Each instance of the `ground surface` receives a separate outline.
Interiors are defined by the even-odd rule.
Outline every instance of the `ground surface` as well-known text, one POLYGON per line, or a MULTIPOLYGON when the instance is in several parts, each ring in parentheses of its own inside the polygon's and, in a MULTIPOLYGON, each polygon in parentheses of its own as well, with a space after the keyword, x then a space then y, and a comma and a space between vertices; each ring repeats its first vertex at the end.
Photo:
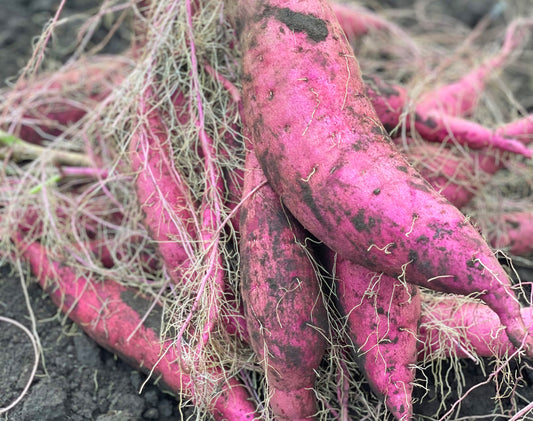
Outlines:
MULTIPOLYGON (((186 413, 180 414, 176 400, 149 383, 139 395, 139 389, 145 377, 117 359, 110 353, 100 348, 70 322, 57 314, 56 308, 36 284, 28 280, 22 280, 28 284, 28 300, 37 321, 37 329, 41 341, 45 366, 41 363, 35 380, 27 395, 5 418, 13 421, 50 420, 96 420, 100 421, 137 420, 178 420, 186 418, 186 413)), ((59 2, 47 0, 0 0, 0 80, 15 75, 17 71, 27 60, 32 37, 39 33, 43 25, 59 2)), ((32 347, 26 336, 18 329, 2 323, 0 329, 0 407, 8 405, 23 389, 32 367, 32 347)), ((28 311, 19 277, 6 265, 0 268, 0 315, 12 318, 30 327, 28 311)), ((489 398, 495 394, 495 386, 490 384, 475 390, 465 401, 461 415, 466 419, 487 420, 504 419, 487 415, 495 407, 489 398), (478 418, 474 415, 486 415, 478 418)), ((448 11, 469 24, 474 23, 497 2, 488 0, 467 2, 461 1, 451 2, 448 11)), ((432 401, 427 399, 416 407, 416 413, 432 416, 443 398, 430 391, 436 397, 432 401)), ((469 384, 478 384, 486 378, 475 365, 465 363, 465 375, 469 384)), ((533 401, 533 371, 524 370, 524 402, 533 401)), ((67 0, 67 13, 86 10, 99 1, 67 0)), ((108 46, 108 52, 119 51, 126 43, 120 36, 108 46)), ((407 4, 407 1, 388 1, 389 4, 407 4)), ((453 395, 445 402, 450 406, 454 399, 453 395)), ((454 389, 453 378, 447 389, 454 389)), ((532 415, 523 419, 533 419, 532 415)))

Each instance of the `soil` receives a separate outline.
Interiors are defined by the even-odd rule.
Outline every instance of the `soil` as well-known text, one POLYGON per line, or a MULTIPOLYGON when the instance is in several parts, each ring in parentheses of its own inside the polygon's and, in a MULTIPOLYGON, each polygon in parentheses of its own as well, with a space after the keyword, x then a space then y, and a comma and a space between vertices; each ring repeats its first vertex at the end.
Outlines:
MULTIPOLYGON (((145 377, 97 345, 78 328, 62 315, 32 279, 21 279, 10 266, 1 266, 0 271, 0 315, 14 319, 31 329, 28 305, 34 314, 42 350, 42 359, 31 387, 20 403, 4 415, 4 419, 12 421, 94 420, 100 421, 155 420, 168 421, 195 417, 190 407, 180 408, 175 397, 162 392, 155 386, 149 383, 138 393, 145 377), (27 290, 27 302, 23 292, 27 290)), ((15 76, 30 56, 32 38, 41 32, 43 26, 59 4, 59 0, 0 0, 0 81, 4 82, 9 76, 15 76)), ((30 374, 33 362, 32 345, 22 331, 3 322, 0 326, 0 407, 5 407, 17 397, 23 389, 30 374)), ((464 401, 458 418, 482 420, 502 420, 507 418, 492 415, 494 404, 490 398, 497 393, 495 383, 489 383, 474 390, 464 401)), ((472 26, 498 2, 491 0, 468 1, 452 1, 447 12, 472 26)), ((415 411, 423 419, 433 418, 444 398, 436 391, 440 385, 427 373, 422 375, 429 378, 429 397, 416 404, 415 411)), ((520 390, 522 407, 533 400, 533 371, 522 366, 523 386, 520 390)), ((473 363, 462 361, 467 388, 486 380, 487 376, 473 363)), ((68 0, 65 15, 87 11, 101 3, 93 0, 68 0)), ((127 35, 119 32, 106 47, 105 52, 111 53, 119 51, 128 45, 127 35)), ((444 402, 449 409, 457 396, 453 375, 443 389, 452 393, 444 402)), ((390 1, 383 4, 406 7, 410 0, 390 1)), ((503 400, 502 412, 510 408, 511 402, 503 400)), ((416 397, 422 396, 423 388, 417 388, 416 397)), ((533 420, 533 413, 522 418, 533 420)), ((525 78, 530 82, 533 77, 532 73, 525 78)), ((61 60, 60 56, 50 58, 61 60)), ((532 97, 530 89, 527 94, 532 97)))

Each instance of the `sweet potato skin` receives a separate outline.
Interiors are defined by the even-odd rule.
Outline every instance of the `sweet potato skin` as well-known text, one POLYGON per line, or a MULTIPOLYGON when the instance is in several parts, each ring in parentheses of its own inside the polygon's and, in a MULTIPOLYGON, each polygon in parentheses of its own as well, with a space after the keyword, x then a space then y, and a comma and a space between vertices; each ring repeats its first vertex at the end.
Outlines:
POLYGON ((183 273, 189 265, 190 251, 184 246, 197 236, 193 229, 193 220, 192 211, 189 205, 191 201, 188 197, 189 192, 184 188, 173 165, 167 130, 157 110, 150 110, 148 102, 150 98, 148 94, 140 100, 139 111, 141 116, 146 115, 147 123, 141 124, 133 134, 129 147, 130 166, 137 175, 135 182, 137 197, 144 214, 144 223, 153 240, 157 242, 159 252, 171 278, 175 284, 179 285, 183 283, 183 273))
MULTIPOLYGON (((462 358, 471 358, 473 353, 480 357, 503 357, 517 351, 515 347, 508 340, 496 314, 487 306, 482 303, 472 301, 460 303, 453 297, 444 297, 437 300, 433 297, 426 294, 422 294, 424 305, 420 324, 419 359, 431 358, 431 354, 438 355, 452 355, 462 358), (453 336, 454 340, 445 339, 448 328, 454 330, 459 334, 453 336)), ((522 317, 531 331, 533 331, 533 307, 521 308, 522 317)))
POLYGON ((416 131, 426 140, 440 143, 453 141, 468 146, 473 149, 479 149, 491 147, 501 150, 521 154, 527 157, 532 157, 532 152, 518 139, 507 137, 503 133, 491 130, 477 123, 457 116, 444 113, 441 109, 428 107, 417 104, 412 114, 404 118, 404 114, 407 110, 407 92, 403 87, 383 81, 374 76, 366 76, 366 93, 371 101, 378 116, 385 128, 392 130, 403 124, 411 132, 416 131))
POLYGON ((528 256, 533 254, 533 243, 531 239, 533 235, 533 213, 530 209, 522 212, 507 212, 497 217, 502 224, 501 228, 502 232, 498 234, 492 234, 489 239, 492 246, 496 248, 508 249, 510 253, 519 256, 528 256))
POLYGON ((311 419, 318 409, 314 390, 315 372, 319 365, 326 347, 324 332, 327 327, 326 311, 321 300, 317 278, 308 256, 301 245, 305 240, 303 229, 283 208, 279 198, 265 181, 264 175, 253 153, 247 154, 244 190, 245 195, 257 186, 262 186, 242 204, 240 224, 241 234, 240 244, 241 258, 241 290, 248 330, 252 347, 264 364, 269 388, 271 393, 270 405, 277 420, 311 419))
POLYGON ((417 361, 417 332, 421 315, 420 294, 417 286, 410 284, 405 285, 396 279, 370 271, 345 259, 337 259, 335 274, 338 300, 347 318, 350 338, 356 349, 356 356, 373 390, 379 395, 384 396, 387 407, 398 420, 411 420, 413 410, 411 401, 415 371, 414 366, 417 361))
MULTIPOLYGON (((166 387, 174 393, 183 393, 198 402, 195 392, 194 384, 188 373, 188 369, 181 364, 178 352, 172 346, 159 361, 162 354, 171 343, 162 343, 159 334, 160 316, 152 315, 143 322, 142 317, 150 306, 150 302, 131 289, 126 288, 110 280, 99 282, 82 277, 77 277, 73 270, 57 261, 50 261, 46 249, 37 242, 27 243, 20 235, 13 239, 23 257, 28 261, 41 286, 50 296, 55 304, 100 345, 119 356, 134 367, 147 371, 154 367, 154 373, 159 376, 166 387)), ((230 379, 228 383, 222 383, 222 392, 212 406, 211 414, 218 420, 250 421, 255 419, 255 409, 253 403, 244 386, 235 379, 230 379)), ((222 370, 215 369, 211 374, 218 375, 222 382, 222 370)))
MULTIPOLYGON (((528 333, 520 316, 520 307, 511 290, 506 274, 481 236, 460 212, 435 191, 408 163, 392 144, 366 96, 360 70, 328 3, 317 0, 307 2, 285 1, 240 2, 239 27, 243 52, 243 101, 245 120, 251 131, 254 150, 270 183, 287 207, 303 226, 341 256, 371 269, 440 291, 468 294, 475 291, 483 291, 482 297, 499 315, 512 341, 519 345, 528 333)), ((529 354, 533 356, 533 338, 528 337, 525 344, 529 354)))
POLYGON ((510 137, 517 138, 527 145, 531 144, 533 141, 533 114, 529 114, 518 119, 503 125, 496 130, 496 133, 500 135, 510 137))
POLYGON ((426 181, 451 203, 458 208, 465 206, 490 178, 489 176, 497 172, 503 165, 503 159, 497 152, 471 151, 468 157, 456 155, 453 150, 428 143, 416 143, 409 139, 393 139, 399 147, 406 140, 409 146, 405 149, 401 149, 426 181))

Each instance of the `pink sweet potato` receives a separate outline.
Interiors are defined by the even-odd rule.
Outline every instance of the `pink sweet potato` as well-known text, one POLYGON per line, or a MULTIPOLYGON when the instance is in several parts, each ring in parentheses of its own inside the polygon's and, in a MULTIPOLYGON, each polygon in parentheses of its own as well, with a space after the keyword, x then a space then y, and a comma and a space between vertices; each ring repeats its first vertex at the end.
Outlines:
POLYGON ((82 61, 75 66, 52 74, 45 74, 37 80, 29 83, 20 82, 10 91, 6 94, 4 101, 9 104, 12 115, 4 116, 3 122, 10 122, 3 129, 26 141, 37 144, 42 142, 43 136, 58 136, 68 127, 79 121, 85 114, 108 96, 116 84, 120 83, 128 66, 123 62, 105 56, 100 58, 95 58, 88 62, 82 61))
POLYGON ((431 90, 421 97, 417 104, 420 109, 433 109, 442 111, 448 115, 459 116, 469 115, 475 109, 487 82, 496 72, 504 67, 512 53, 516 51, 524 37, 520 27, 527 23, 520 20, 516 20, 511 23, 507 29, 502 47, 499 53, 490 58, 466 74, 457 81, 431 90))
POLYGON ((519 119, 515 120, 500 127, 495 131, 500 135, 508 137, 516 138, 520 140, 525 144, 529 144, 533 142, 533 114, 529 114, 519 119))
POLYGON ((145 217, 144 223, 152 238, 156 242, 163 261, 173 282, 177 284, 183 284, 183 274, 190 263, 189 259, 194 255, 190 247, 195 238, 193 210, 190 206, 192 200, 187 197, 189 193, 181 179, 173 164, 170 143, 167 130, 157 110, 149 108, 150 93, 146 93, 140 101, 139 110, 140 116, 146 116, 146 122, 142 122, 134 133, 129 147, 130 153, 130 165, 137 174, 136 181, 136 189, 138 198, 145 217))
MULTIPOLYGON (((503 165, 503 160, 494 151, 472 151, 466 156, 459 156, 450 149, 427 143, 417 143, 408 140, 407 150, 401 149, 426 181, 427 181, 456 207, 460 208, 468 203, 477 192, 490 180, 490 176, 499 170, 503 165)), ((399 145, 403 144, 403 139, 394 139, 395 143, 399 145)))
MULTIPOLYGON (((516 347, 508 340, 496 314, 487 306, 482 303, 473 301, 465 302, 459 302, 453 296, 436 299, 423 293, 423 308, 420 328, 419 359, 431 358, 431 354, 440 355, 454 355, 461 358, 471 358, 474 354, 480 357, 503 357, 516 351, 516 347)), ((522 308, 521 314, 530 332, 533 332, 533 308, 522 308)))
POLYGON ((382 30, 387 28, 388 22, 369 10, 359 7, 338 3, 332 3, 332 8, 342 28, 348 39, 351 41, 364 35, 373 30, 382 30))
POLYGON ((435 191, 408 163, 393 145, 367 97, 358 65, 327 2, 318 0, 299 2, 291 0, 255 2, 242 0, 237 3, 237 19, 243 51, 243 99, 245 122, 250 128, 254 150, 272 187, 281 197, 285 205, 304 227, 342 257, 380 272, 440 291, 468 294, 476 291, 497 312, 512 342, 518 346, 524 342, 526 353, 533 357, 533 340, 520 317, 520 306, 513 293, 507 275, 480 234, 459 211, 435 191))
MULTIPOLYGON (((110 280, 100 282, 76 275, 74 270, 57 260, 51 260, 45 247, 36 242, 28 243, 19 234, 13 240, 22 256, 28 261, 40 284, 48 293, 56 305, 64 312, 100 345, 119 356, 134 366, 145 371, 153 370, 167 388, 177 394, 184 394, 198 404, 203 403, 196 394, 194 383, 188 372, 188 368, 181 363, 179 353, 172 345, 170 341, 161 343, 159 332, 160 316, 152 315, 143 322, 142 318, 151 303, 134 291, 121 286, 110 280)), ((226 382, 222 376, 222 370, 213 368, 209 374, 219 379, 220 395, 210 406, 212 415, 218 420, 228 420, 241 421, 254 419, 255 408, 244 386, 233 378, 226 382)))
POLYGON ((533 211, 512 212, 507 212, 495 217, 493 223, 498 226, 497 232, 491 233, 489 237, 489 241, 494 248, 499 248, 507 250, 513 255, 522 256, 533 254, 533 211))
POLYGON ((316 378, 315 371, 318 367, 326 347, 324 332, 327 324, 325 309, 321 300, 317 278, 313 267, 301 243, 305 242, 305 235, 299 224, 283 209, 279 198, 265 181, 264 175, 253 153, 247 153, 244 194, 261 185, 259 189, 243 203, 240 222, 241 236, 240 244, 241 260, 241 291, 251 344, 265 368, 269 391, 272 395, 269 402, 276 420, 296 420, 311 419, 318 411, 315 393, 313 389, 316 378))
POLYGON ((398 420, 407 420, 412 418, 412 405, 411 398, 415 376, 415 365, 417 361, 417 333, 420 316, 420 294, 416 286, 410 284, 404 285, 398 280, 383 274, 376 273, 340 257, 336 263, 335 277, 337 284, 337 294, 339 302, 347 318, 350 338, 354 345, 359 364, 372 388, 378 395, 384 396, 387 407, 398 420))
POLYGON ((398 85, 388 83, 374 76, 366 78, 366 87, 365 91, 371 101, 378 116, 385 128, 392 130, 403 124, 408 131, 416 131, 425 140, 433 142, 456 142, 463 145, 467 145, 473 149, 478 149, 490 147, 523 155, 530 158, 533 152, 517 139, 508 137, 474 122, 448 114, 436 108, 426 108, 417 104, 412 115, 408 114, 404 119, 403 114, 409 111, 406 107, 408 95, 405 89, 398 85))
MULTIPOLYGON (((210 140, 203 134, 202 147, 208 182, 201 204, 196 204, 181 176, 173 164, 169 133, 157 109, 151 108, 152 94, 149 90, 142 95, 139 104, 139 116, 144 119, 134 133, 130 145, 130 165, 137 174, 136 183, 137 196, 144 214, 144 224, 157 245, 163 263, 167 269, 170 277, 176 285, 183 285, 187 280, 184 275, 195 257, 194 248, 196 241, 209 252, 205 262, 207 269, 198 283, 198 291, 191 315, 197 308, 203 295, 209 296, 209 317, 204 327, 198 350, 207 342, 217 320, 220 315, 219 304, 224 292, 224 275, 216 231, 217 225, 220 221, 220 209, 216 207, 220 200, 210 196, 221 193, 222 187, 222 180, 214 168, 214 158, 210 140), (210 203, 214 203, 215 209, 211 209, 210 203), (206 287, 211 281, 213 288, 206 287)), ((188 115, 185 111, 188 104, 185 96, 178 91, 174 98, 175 113, 184 122, 188 115)), ((224 315, 225 319, 232 321, 231 330, 237 332, 241 331, 238 313, 224 315)))
POLYGON ((373 31, 386 31, 411 43, 408 35, 398 26, 370 10, 363 7, 352 4, 344 4, 336 2, 331 2, 332 8, 346 36, 350 42, 373 31))

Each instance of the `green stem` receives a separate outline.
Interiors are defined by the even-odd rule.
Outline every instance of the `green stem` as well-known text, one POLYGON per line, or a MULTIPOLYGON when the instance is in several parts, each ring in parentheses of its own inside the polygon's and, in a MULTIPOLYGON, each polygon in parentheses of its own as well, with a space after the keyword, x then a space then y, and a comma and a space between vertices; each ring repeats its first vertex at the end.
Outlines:
POLYGON ((73 166, 92 167, 93 163, 87 155, 78 153, 59 150, 32 144, 4 131, 0 130, 0 158, 5 158, 6 156, 15 161, 34 160, 44 155, 55 164, 62 165, 73 166))

